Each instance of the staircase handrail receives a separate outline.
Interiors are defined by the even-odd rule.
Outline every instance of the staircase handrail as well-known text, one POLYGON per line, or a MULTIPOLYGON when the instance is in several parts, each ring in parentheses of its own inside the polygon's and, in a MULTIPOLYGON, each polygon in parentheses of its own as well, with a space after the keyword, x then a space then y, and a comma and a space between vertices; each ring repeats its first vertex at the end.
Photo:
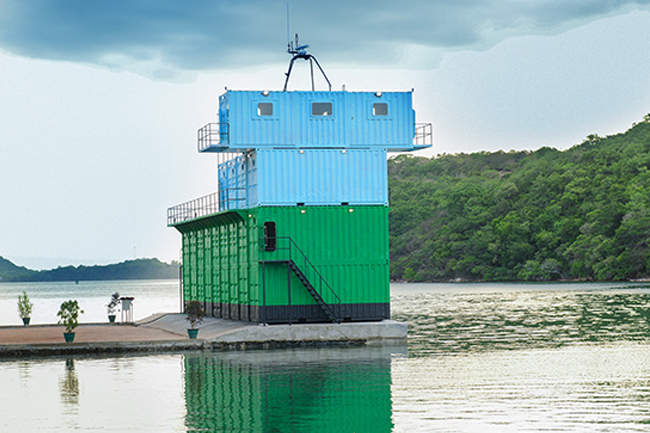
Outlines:
MULTIPOLYGON (((263 253, 263 257, 266 258, 266 254, 272 253, 272 251, 267 251, 265 248, 265 240, 267 239, 282 240, 288 240, 290 246, 282 248, 278 246, 275 251, 288 251, 289 255, 288 259, 294 262, 298 266, 300 265, 293 259, 292 252, 292 245, 299 252, 306 266, 309 265, 309 267, 318 278, 321 285, 324 284, 334 298, 334 302, 327 303, 323 297, 322 285, 318 290, 319 294, 328 307, 329 309, 329 304, 338 304, 342 303, 339 297, 315 266, 292 238, 287 236, 282 236, 280 237, 272 237, 268 238, 262 237, 260 243, 260 248, 263 253)), ((302 269, 300 270, 306 275, 302 269)))

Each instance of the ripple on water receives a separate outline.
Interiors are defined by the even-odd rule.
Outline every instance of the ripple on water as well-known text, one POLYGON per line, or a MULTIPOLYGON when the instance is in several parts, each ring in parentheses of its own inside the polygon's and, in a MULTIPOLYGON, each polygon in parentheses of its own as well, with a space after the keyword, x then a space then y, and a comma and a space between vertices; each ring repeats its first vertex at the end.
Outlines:
POLYGON ((463 351, 505 350, 542 348, 554 348, 583 343, 640 342, 650 342, 650 291, 647 286, 606 289, 585 290, 579 286, 571 290, 540 290, 532 286, 521 285, 505 286, 505 290, 496 285, 491 292, 481 285, 473 292, 464 284, 457 290, 450 289, 436 290, 437 285, 432 285, 430 290, 414 292, 407 290, 401 291, 398 284, 397 290, 393 290, 393 319, 409 322, 409 345, 411 356, 427 356, 437 353, 451 353, 463 351))

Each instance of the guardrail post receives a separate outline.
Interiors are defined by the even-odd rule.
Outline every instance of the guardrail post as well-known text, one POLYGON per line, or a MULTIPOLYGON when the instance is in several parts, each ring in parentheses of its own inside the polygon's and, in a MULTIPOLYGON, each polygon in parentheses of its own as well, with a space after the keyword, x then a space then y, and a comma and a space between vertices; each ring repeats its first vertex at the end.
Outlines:
POLYGON ((262 261, 262 297, 263 301, 262 316, 264 326, 266 326, 267 322, 266 300, 265 285, 265 261, 262 261))

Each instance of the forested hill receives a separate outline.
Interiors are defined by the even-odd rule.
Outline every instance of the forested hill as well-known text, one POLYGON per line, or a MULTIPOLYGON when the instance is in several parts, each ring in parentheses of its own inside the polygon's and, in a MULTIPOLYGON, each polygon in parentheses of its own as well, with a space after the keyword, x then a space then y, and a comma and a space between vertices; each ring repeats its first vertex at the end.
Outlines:
POLYGON ((389 161, 391 278, 396 280, 419 281, 478 280, 488 281, 576 279, 617 280, 649 277, 650 268, 650 114, 625 133, 606 137, 591 135, 582 143, 566 151, 544 148, 532 152, 486 153, 447 155, 430 159, 401 155, 389 161))
POLYGON ((0 282, 53 281, 109 280, 142 279, 177 279, 179 274, 179 265, 176 261, 170 264, 162 262, 157 259, 137 259, 109 265, 97 266, 72 266, 60 267, 51 270, 37 271, 18 266, 6 259, 0 256, 0 282))

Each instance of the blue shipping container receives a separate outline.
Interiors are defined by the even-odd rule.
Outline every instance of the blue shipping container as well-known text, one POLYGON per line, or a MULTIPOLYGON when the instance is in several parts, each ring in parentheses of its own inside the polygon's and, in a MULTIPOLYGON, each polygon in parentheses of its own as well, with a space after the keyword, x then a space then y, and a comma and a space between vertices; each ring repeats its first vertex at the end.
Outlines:
POLYGON ((278 149, 274 150, 258 149, 221 164, 218 167, 220 210, 245 209, 261 206, 294 206, 300 203, 308 206, 319 205, 340 205, 344 203, 352 205, 388 205, 387 163, 385 150, 338 149, 278 149))
POLYGON ((219 125, 207 125, 199 131, 199 150, 205 152, 244 152, 262 148, 362 148, 385 149, 389 151, 407 151, 430 147, 430 144, 420 143, 414 145, 415 127, 415 113, 412 107, 412 92, 393 92, 299 91, 287 92, 229 91, 220 96, 219 111, 219 125))

